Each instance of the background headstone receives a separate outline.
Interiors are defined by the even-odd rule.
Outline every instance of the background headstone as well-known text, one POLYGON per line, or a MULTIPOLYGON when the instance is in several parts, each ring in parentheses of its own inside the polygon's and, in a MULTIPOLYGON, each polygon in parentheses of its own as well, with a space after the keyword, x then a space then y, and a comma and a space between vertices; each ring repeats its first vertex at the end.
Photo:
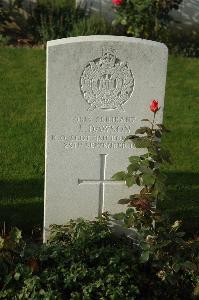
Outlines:
POLYGON ((128 189, 124 182, 115 182, 111 180, 111 176, 118 171, 127 169, 129 155, 139 154, 139 150, 135 148, 131 142, 123 143, 126 136, 133 133, 142 124, 141 119, 146 118, 152 119, 153 115, 148 108, 152 99, 158 99, 161 109, 157 115, 157 121, 162 122, 163 106, 165 86, 167 61, 167 49, 165 45, 155 42, 125 37, 103 36, 89 36, 49 41, 47 47, 47 113, 46 136, 46 163, 45 186, 44 237, 46 239, 49 224, 62 224, 71 219, 82 217, 92 220, 102 212, 107 211, 114 213, 121 211, 125 207, 117 204, 118 200, 129 196, 136 188, 128 189))

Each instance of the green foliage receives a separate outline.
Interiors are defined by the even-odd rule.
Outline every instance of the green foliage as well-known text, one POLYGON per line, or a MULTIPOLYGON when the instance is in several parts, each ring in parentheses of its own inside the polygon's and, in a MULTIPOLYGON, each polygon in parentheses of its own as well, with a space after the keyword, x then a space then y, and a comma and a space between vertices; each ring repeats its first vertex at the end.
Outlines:
POLYGON ((48 243, 43 245, 26 244, 20 237, 20 232, 15 229, 10 235, 1 238, 0 259, 1 264, 0 283, 1 287, 0 299, 46 299, 102 299, 106 300, 131 299, 159 300, 161 296, 165 300, 169 299, 184 300, 191 299, 193 293, 197 294, 198 258, 198 242, 193 240, 187 241, 183 239, 184 233, 179 231, 180 221, 169 226, 159 215, 156 228, 147 225, 143 220, 139 211, 134 208, 129 208, 126 213, 121 213, 117 215, 118 220, 123 220, 128 226, 129 220, 134 220, 134 225, 137 230, 136 239, 132 241, 126 237, 115 235, 111 230, 109 217, 104 215, 101 219, 91 222, 80 219, 61 226, 55 225, 51 226, 51 233, 48 243))
POLYGON ((69 36, 77 36, 96 35, 102 35, 111 34, 111 27, 106 21, 106 20, 99 15, 96 14, 91 16, 85 17, 81 19, 75 23, 74 24, 73 28, 70 32, 69 36))
POLYGON ((32 46, 34 43, 44 44, 49 40, 73 36, 82 35, 109 34, 111 30, 110 25, 101 17, 97 15, 85 17, 84 9, 80 9, 80 7, 76 7, 76 2, 73 0, 38 0, 34 8, 22 8, 19 1, 15 2, 7 9, 0 7, 0 19, 1 23, 0 28, 0 43, 3 45, 10 43, 32 46))
MULTIPOLYGON (((42 229, 43 207, 43 185, 44 163, 45 87, 45 53, 44 49, 0 48, 0 67, 2 71, 0 76, 1 88, 0 98, 1 106, 0 115, 1 123, 0 127, 2 143, 0 157, 1 161, 0 204, 0 228, 5 220, 7 231, 12 226, 17 226, 23 229, 23 232, 30 234, 34 226, 39 224, 42 229)), ((162 145, 171 151, 173 163, 163 166, 164 172, 167 176, 166 187, 167 199, 158 205, 174 219, 183 219, 183 226, 190 234, 198 232, 199 222, 199 176, 198 172, 199 168, 198 152, 199 148, 199 120, 198 116, 199 94, 198 76, 199 60, 189 58, 169 56, 166 96, 164 111, 164 124, 173 130, 168 134, 163 135, 162 145)), ((143 120, 143 127, 146 125, 143 120)))
POLYGON ((178 9, 179 5, 183 0, 164 0, 166 1, 158 0, 123 0, 122 4, 115 7, 117 13, 117 17, 114 21, 114 24, 121 24, 128 35, 132 36, 137 37, 156 40, 162 34, 163 30, 167 28, 168 21, 170 20, 169 12, 173 9, 178 9))
MULTIPOLYGON (((45 75, 44 64, 45 58, 43 49, 1 49, 1 67, 3 71, 1 79, 1 131, 3 142, 1 146, 2 175, 1 188, 1 199, 0 217, 1 221, 6 220, 6 227, 12 224, 20 224, 25 230, 29 229, 29 235, 33 224, 42 223, 43 168, 44 98, 45 75), (13 116, 13 106, 16 110, 13 116)), ((164 120, 166 125, 172 128, 172 132, 163 137, 163 145, 171 149, 174 160, 172 165, 168 165, 164 168, 169 176, 169 191, 171 195, 171 200, 161 202, 165 210, 169 210, 170 214, 175 212, 181 220, 183 214, 187 221, 187 226, 193 226, 198 214, 197 198, 198 192, 198 179, 197 175, 198 167, 198 112, 197 108, 198 102, 198 60, 179 57, 170 57, 167 85, 167 100, 165 104, 164 120)), ((198 241, 186 241, 187 247, 181 253, 181 246, 171 253, 169 251, 172 241, 168 249, 168 260, 179 252, 180 265, 183 260, 193 262, 192 273, 179 270, 177 274, 170 268, 173 277, 170 283, 164 279, 165 272, 164 268, 155 268, 150 267, 153 254, 150 254, 149 259, 146 263, 142 263, 137 272, 136 265, 133 271, 144 296, 137 296, 138 299, 150 300, 163 299, 192 299, 191 292, 194 288, 194 294, 198 296, 199 286, 196 282, 198 263, 196 259, 198 251, 196 247, 198 241), (155 271, 160 272, 158 278, 155 271)), ((35 299, 46 299, 58 297, 52 289, 59 285, 58 280, 62 277, 56 269, 57 265, 50 274, 54 272, 55 284, 52 282, 52 288, 46 288, 45 296, 42 296, 43 291, 37 292, 40 278, 46 264, 40 262, 39 255, 40 249, 35 249, 32 244, 25 247, 25 256, 23 256, 23 243, 20 252, 23 258, 13 250, 11 257, 15 261, 6 274, 11 274, 11 282, 0 292, 5 294, 4 299, 14 299, 13 293, 19 294, 23 286, 23 293, 37 287, 35 299), (16 269, 15 277, 18 281, 14 280, 13 273, 16 269), (14 288, 16 283, 18 284, 15 293, 14 288), (16 268, 16 260, 20 262, 16 268), (31 271, 30 262, 34 271, 31 271), (39 262, 38 272, 36 267, 39 262), (19 278, 19 273, 23 275, 19 278)), ((132 224, 133 213, 130 211, 136 207, 129 207, 126 223, 132 224)), ((49 271, 51 259, 54 253, 45 251, 49 271)), ((1 273, 0 290, 5 281, 10 279, 1 273)), ((148 242, 153 243, 154 237, 153 230, 147 238, 148 242)), ((161 234, 162 223, 156 221, 156 228, 161 234)), ((98 270, 97 258, 91 268, 98 270)), ((5 243, 5 238, 0 238, 0 249, 5 243)), ((118 217, 122 221, 126 213, 121 213, 118 217)), ((169 225, 164 243, 168 243, 166 238, 171 228, 169 225)), ((139 220, 138 215, 142 216, 141 212, 136 216, 134 212, 134 218, 139 220)), ((113 255, 118 248, 114 243, 113 255)), ((194 231, 199 230, 196 221, 194 231)), ((48 276, 44 271, 43 280, 48 276)), ((130 198, 123 200, 129 204, 130 198)), ((0 269, 2 273, 2 261, 0 261, 0 269)), ((87 236, 84 244, 91 238, 87 236)), ((157 260, 160 264, 161 253, 157 260)), ((100 240, 97 246, 100 251, 100 240)), ((136 255, 134 260, 139 262, 136 255)), ((135 286, 137 281, 132 281, 135 286)), ((67 251, 65 245, 63 251, 67 251)), ((130 163, 134 163, 132 158, 130 163)))
POLYGON ((23 37, 27 35, 27 27, 28 13, 22 6, 22 1, 18 0, 13 0, 15 1, 8 1, 8 5, 2 2, 0 4, 0 45, 5 45, 9 43, 14 42, 18 39, 23 37))
POLYGON ((135 259, 132 255, 132 250, 128 244, 127 240, 114 238, 106 219, 103 219, 92 223, 81 220, 73 221, 64 226, 52 226, 52 234, 49 243, 38 247, 31 258, 27 246, 22 260, 14 248, 12 249, 17 257, 15 266, 10 265, 9 272, 5 272, 1 273, 2 290, 0 293, 0 299, 11 299, 15 297, 18 299, 116 299, 133 299, 138 293, 138 289, 133 280, 135 275, 133 269, 135 259))
MULTIPOLYGON (((193 295, 198 296, 199 254, 199 241, 185 241, 183 238, 186 233, 179 231, 182 222, 177 220, 170 226, 167 219, 162 217, 156 206, 157 202, 165 198, 165 185, 166 177, 161 172, 161 165, 167 163, 171 163, 171 158, 169 152, 161 147, 160 140, 164 132, 170 132, 161 124, 155 124, 155 117, 159 107, 154 111, 150 104, 150 108, 153 112, 154 116, 152 121, 147 119, 141 120, 151 125, 142 127, 136 130, 134 135, 127 136, 126 140, 131 140, 134 144, 136 148, 144 148, 146 153, 139 156, 130 156, 129 159, 130 164, 127 168, 127 172, 121 171, 113 175, 113 179, 126 181, 126 185, 130 187, 134 184, 140 186, 140 193, 130 195, 129 199, 120 199, 118 203, 129 206, 125 213, 116 214, 113 218, 122 222, 125 227, 136 229, 137 237, 137 244, 140 252, 139 261, 140 264, 147 264, 147 274, 156 269, 156 276, 166 284, 170 284, 172 289, 165 294, 162 288, 158 289, 158 284, 154 284, 155 290, 153 295, 144 295, 143 299, 158 299, 161 295, 165 299, 191 299, 193 295), (194 287, 194 292, 190 292, 191 286, 194 287), (182 286, 182 293, 177 289, 182 286)), ((149 282, 145 285, 150 286, 149 282)), ((149 275, 153 278, 153 274, 149 275)))
POLYGON ((170 53, 179 54, 180 54, 187 57, 199 57, 199 30, 198 28, 194 29, 193 27, 192 31, 190 28, 183 28, 183 25, 180 31, 176 29, 174 31, 173 28, 169 28, 167 33, 163 39, 163 42, 165 42, 170 50, 170 53))
MULTIPOLYGON (((147 204, 148 209, 152 207, 158 200, 162 200, 165 196, 165 189, 164 184, 166 180, 166 176, 161 173, 160 168, 163 163, 171 163, 171 159, 170 154, 167 150, 162 148, 160 144, 160 139, 164 132, 170 132, 161 124, 155 124, 155 117, 156 113, 155 111, 153 121, 146 119, 142 120, 143 122, 148 123, 151 127, 147 126, 141 127, 135 131, 135 134, 127 137, 126 140, 130 140, 136 148, 143 148, 147 152, 139 156, 133 156, 129 157, 129 165, 126 172, 121 171, 113 175, 112 178, 115 180, 124 180, 129 188, 134 185, 140 186, 140 194, 131 195, 128 202, 130 206, 143 206, 144 210, 147 204)), ((119 203, 123 203, 126 204, 127 202, 120 201, 119 203)))
POLYGON ((164 42, 170 50, 170 53, 179 54, 184 56, 195 57, 199 57, 199 39, 198 37, 199 33, 198 28, 191 28, 183 24, 179 24, 171 17, 170 13, 173 9, 177 10, 182 0, 123 0, 120 5, 115 6, 116 13, 116 17, 113 23, 118 29, 129 36, 139 37, 164 42), (181 26, 181 30, 177 28, 181 26))
POLYGON ((8 44, 10 40, 9 36, 1 34, 0 35, 0 46, 6 46, 8 44))
POLYGON ((5 8, 0 8, 0 19, 2 24, 0 27, 0 43, 3 45, 10 42, 11 43, 31 46, 34 44, 44 44, 49 40, 68 37, 71 36, 86 35, 107 34, 111 34, 111 27, 100 15, 85 16, 85 11, 79 7, 76 7, 76 4, 74 0, 38 0, 34 8, 25 10, 24 8, 20 7, 18 2, 13 4, 11 8, 5 10, 5 8))
POLYGON ((158 200, 162 198, 165 176, 160 173, 160 165, 166 161, 170 162, 170 155, 160 146, 159 135, 168 130, 160 124, 155 124, 155 112, 153 121, 143 120, 150 123, 150 127, 145 126, 137 130, 135 135, 128 136, 136 146, 140 147, 139 138, 141 142, 144 134, 147 142, 147 153, 139 156, 129 156, 130 164, 127 168, 127 172, 120 171, 112 177, 116 180, 125 180, 129 188, 134 184, 140 185, 140 193, 131 195, 128 199, 120 199, 119 204, 127 204, 131 206, 124 212, 111 216, 106 213, 97 221, 71 220, 67 225, 52 225, 48 243, 40 246, 28 245, 22 240, 20 231, 14 228, 7 237, 0 237, 0 262, 3 267, 0 276, 1 288, 0 299, 67 299, 110 299, 159 300, 161 296, 166 300, 188 300, 198 296, 199 260, 199 240, 186 240, 184 231, 180 231, 181 221, 177 220, 172 224, 164 217, 160 213, 153 205, 158 200), (115 234, 114 228, 115 221, 129 229, 133 228, 130 237, 115 234))
POLYGON ((75 7, 75 1, 71 0, 72 1, 60 0, 38 0, 35 8, 32 13, 32 17, 30 19, 30 27, 34 38, 36 42, 45 43, 49 40, 66 37, 68 36, 73 27, 73 25, 83 13, 79 9, 75 7))

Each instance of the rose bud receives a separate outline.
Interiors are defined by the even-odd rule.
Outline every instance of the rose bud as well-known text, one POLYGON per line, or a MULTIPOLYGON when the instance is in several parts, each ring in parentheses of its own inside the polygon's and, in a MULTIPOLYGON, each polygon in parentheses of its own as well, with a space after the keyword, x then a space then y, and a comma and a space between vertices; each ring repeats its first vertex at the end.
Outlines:
POLYGON ((150 105, 150 110, 155 113, 160 109, 159 104, 157 100, 153 100, 150 105))
POLYGON ((118 6, 122 4, 123 2, 123 0, 112 0, 112 2, 113 4, 118 6))

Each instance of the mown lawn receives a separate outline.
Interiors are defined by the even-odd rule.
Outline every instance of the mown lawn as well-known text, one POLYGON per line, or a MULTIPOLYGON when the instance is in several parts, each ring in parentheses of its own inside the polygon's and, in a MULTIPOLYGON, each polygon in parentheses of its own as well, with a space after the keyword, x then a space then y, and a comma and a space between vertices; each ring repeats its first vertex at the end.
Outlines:
MULTIPOLYGON (((16 225, 28 232, 37 225, 42 226, 43 210, 44 155, 45 100, 45 51, 40 49, 22 49, 0 48, 0 82, 1 88, 0 95, 0 135, 1 139, 0 156, 1 165, 0 180, 0 226, 5 222, 7 228, 16 225)), ((170 57, 169 61, 164 118, 164 124, 173 131, 163 138, 163 143, 172 152, 173 164, 164 168, 168 176, 167 188, 170 199, 161 204, 161 208, 167 211, 171 216, 184 219, 186 229, 193 232, 198 231, 199 225, 199 101, 199 59, 195 59, 179 57, 170 57)))
POLYGON ((170 215, 184 220, 186 229, 191 231, 198 232, 199 226, 199 115, 199 74, 198 70, 199 66, 199 59, 195 59, 179 57, 170 57, 169 61, 166 94, 164 118, 164 124, 171 129, 171 133, 167 134, 163 139, 163 144, 170 149, 172 155, 173 161, 172 165, 164 167, 168 177, 167 188, 170 200, 162 203, 161 207, 168 211, 170 215))
POLYGON ((1 223, 5 221, 7 227, 17 224, 18 226, 29 230, 35 224, 42 224, 43 210, 43 192, 44 170, 44 138, 45 116, 45 54, 44 50, 34 49, 0 49, 0 63, 1 67, 0 77, 1 85, 0 134, 1 138, 0 157, 1 163, 0 196, 0 219, 1 223))

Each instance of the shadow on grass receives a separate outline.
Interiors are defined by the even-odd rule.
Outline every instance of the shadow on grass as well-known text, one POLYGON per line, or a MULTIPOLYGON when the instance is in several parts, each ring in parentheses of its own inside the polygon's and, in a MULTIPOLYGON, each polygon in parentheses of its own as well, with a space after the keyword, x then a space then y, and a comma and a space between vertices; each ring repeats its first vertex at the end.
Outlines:
POLYGON ((33 228, 39 227, 42 228, 43 224, 43 205, 44 183, 44 179, 28 179, 30 180, 12 181, 0 181, 0 230, 4 225, 5 222, 6 231, 9 231, 11 227, 16 226, 21 229, 22 229, 24 233, 30 234, 33 228))
POLYGON ((24 202, 22 200, 18 203, 5 205, 0 207, 0 229, 3 229, 5 223, 6 232, 10 231, 11 228, 15 226, 22 230, 23 232, 24 233, 30 235, 34 231, 42 231, 43 225, 43 203, 42 199, 35 199, 24 202))
MULTIPOLYGON (((28 179, 30 180, 14 181, 0 181, 0 227, 5 221, 7 228, 17 226, 27 233, 35 226, 42 226, 43 220, 43 201, 44 183, 43 179, 28 179)), ((173 219, 182 219, 184 222, 184 229, 189 232, 197 232, 199 227, 199 174, 195 173, 177 172, 165 172, 168 178, 167 183, 167 193, 168 199, 160 203, 159 207, 166 212, 173 219)))
POLYGON ((44 191, 44 180, 42 179, 28 179, 26 180, 4 181, 0 181, 0 202, 1 200, 18 199, 26 198, 28 199, 34 197, 43 197, 44 191))
POLYGON ((160 209, 164 210, 173 220, 179 219, 183 220, 183 227, 185 231, 195 233, 199 231, 199 173, 183 172, 164 172, 167 176, 166 188, 168 199, 164 201, 159 204, 160 209))

